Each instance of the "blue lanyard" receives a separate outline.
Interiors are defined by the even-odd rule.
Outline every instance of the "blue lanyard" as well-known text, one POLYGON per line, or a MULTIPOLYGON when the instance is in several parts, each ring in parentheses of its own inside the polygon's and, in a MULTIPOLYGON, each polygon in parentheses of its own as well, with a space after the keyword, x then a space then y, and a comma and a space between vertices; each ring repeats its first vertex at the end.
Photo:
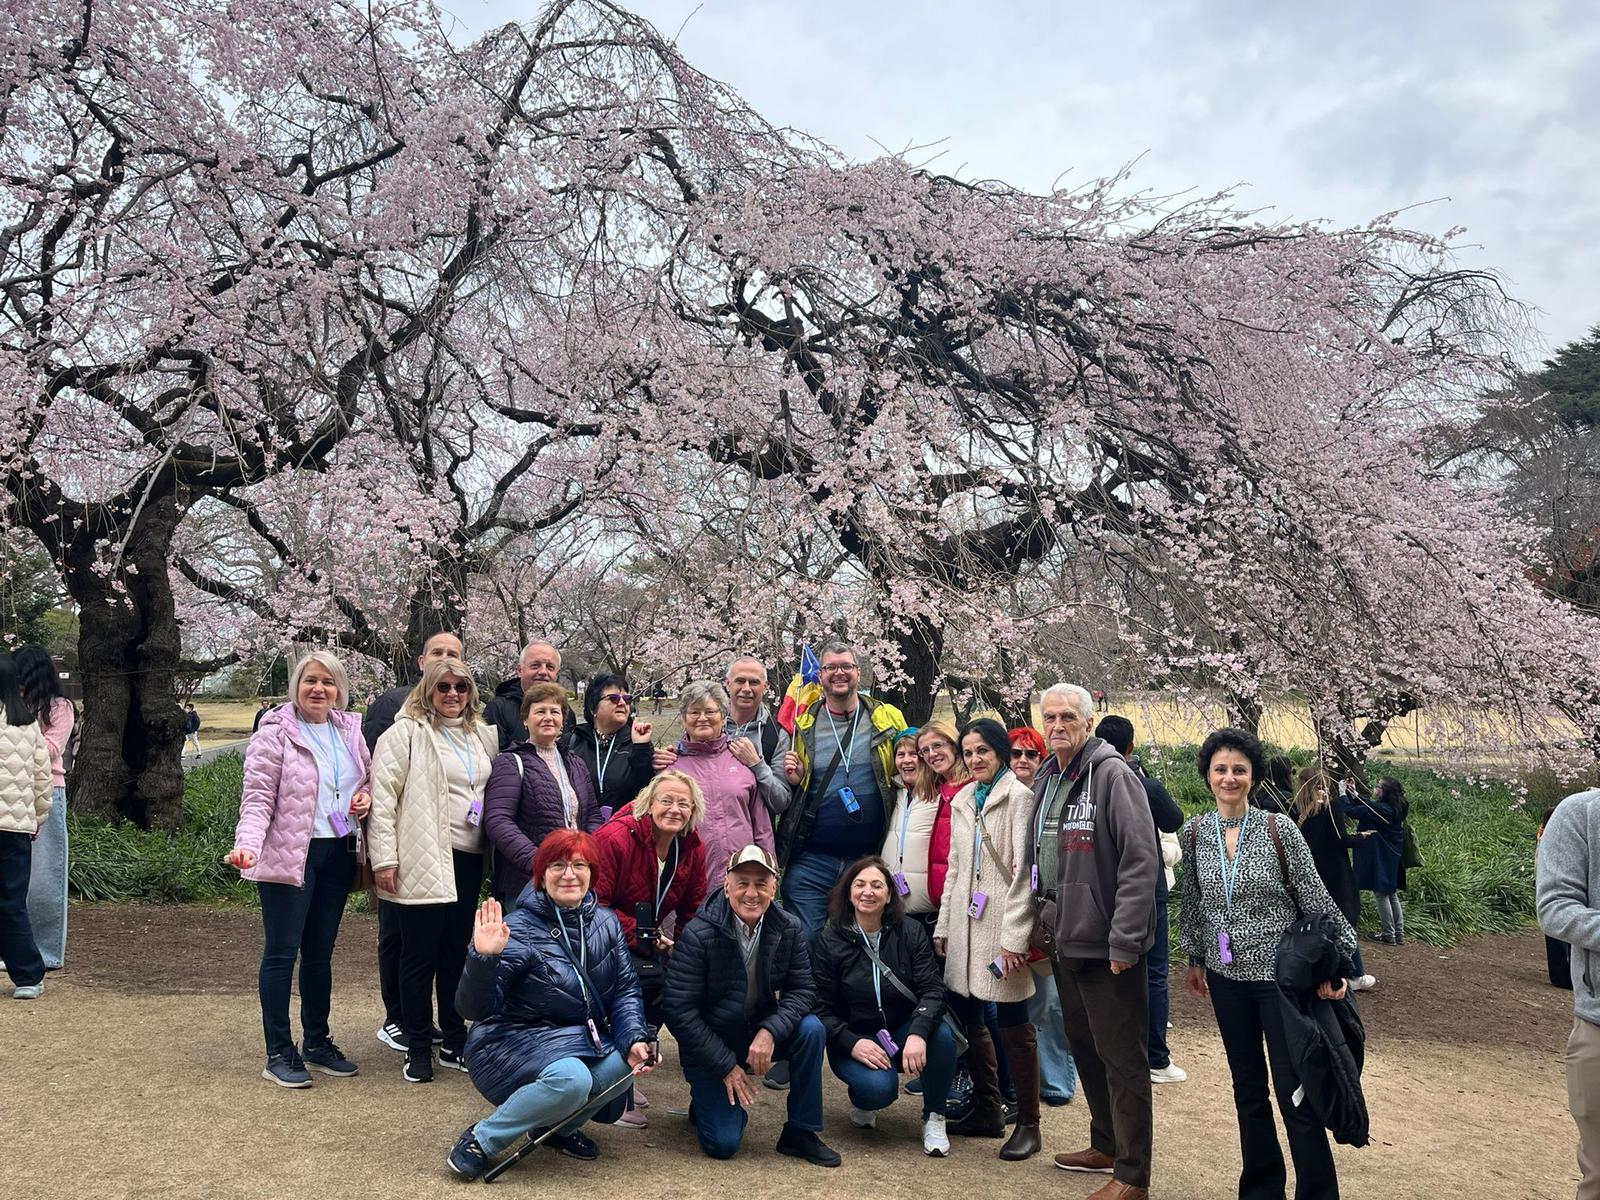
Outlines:
POLYGON ((623 730, 618 730, 612 735, 603 763, 600 759, 598 741, 596 745, 597 779, 596 784, 598 792, 603 796, 605 788, 605 779, 616 745, 622 734, 623 730))
POLYGON ((330 757, 325 761, 318 749, 323 747, 324 739, 313 731, 314 727, 301 719, 300 724, 303 732, 312 743, 313 758, 321 766, 325 766, 332 777, 333 790, 336 805, 342 798, 340 756, 343 749, 338 733, 332 730, 332 721, 324 723, 331 728, 325 746, 330 757))
MULTIPOLYGON (((856 707, 852 712, 849 724, 849 738, 851 749, 847 751, 839 736, 837 726, 831 711, 827 711, 829 725, 839 752, 839 762, 844 769, 847 782, 851 765, 850 754, 853 750, 855 729, 861 708, 859 700, 856 707)), ((823 784, 824 788, 832 780, 825 780, 823 784)))
POLYGON ((905 843, 908 831, 909 818, 914 798, 908 788, 905 795, 905 802, 898 837, 898 850, 899 866, 903 872, 904 865, 905 843))
POLYGON ((858 925, 857 929, 868 952, 869 961, 871 962, 875 997, 880 1016, 884 1015, 882 1003, 881 982, 881 972, 877 953, 873 953, 870 941, 865 932, 858 925))
POLYGON ((469 744, 464 737, 459 743, 448 729, 441 727, 440 731, 448 742, 467 774, 469 790, 475 786, 475 755, 471 751, 469 744))
POLYGON ((1227 857, 1221 824, 1220 815, 1213 812, 1213 825, 1219 856, 1226 909, 1231 911, 1242 857, 1245 849, 1245 838, 1250 820, 1251 812, 1247 809, 1244 819, 1241 823, 1235 853, 1231 865, 1227 857))

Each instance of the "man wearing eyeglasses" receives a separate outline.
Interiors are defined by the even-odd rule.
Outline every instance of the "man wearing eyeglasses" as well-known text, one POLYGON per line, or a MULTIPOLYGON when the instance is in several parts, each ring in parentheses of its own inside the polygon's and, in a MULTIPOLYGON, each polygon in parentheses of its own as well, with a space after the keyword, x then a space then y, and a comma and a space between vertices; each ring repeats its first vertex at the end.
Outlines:
POLYGON ((824 701, 797 718, 793 748, 783 757, 784 775, 792 790, 791 802, 778 819, 774 838, 782 871, 782 900, 785 908, 799 917, 808 942, 813 942, 826 923, 828 896, 846 865, 863 855, 876 853, 883 843, 894 778, 893 741, 907 723, 898 708, 859 691, 860 670, 854 650, 842 641, 828 641, 820 650, 820 681, 824 701))
MULTIPOLYGON (((528 740, 528 732, 521 715, 521 704, 524 692, 536 684, 557 682, 562 660, 560 652, 550 642, 534 641, 525 646, 519 656, 516 677, 504 681, 496 687, 494 697, 485 707, 484 718, 498 730, 500 752, 504 752, 514 742, 528 740)), ((576 718, 569 705, 563 704, 564 724, 559 743, 562 749, 568 748, 576 723, 576 718)))
POLYGON ((765 703, 768 675, 765 665, 753 657, 740 657, 729 663, 724 683, 730 702, 726 725, 730 752, 754 774, 759 791, 770 812, 778 814, 786 810, 791 801, 791 789, 784 772, 784 760, 791 747, 791 736, 777 724, 765 703))

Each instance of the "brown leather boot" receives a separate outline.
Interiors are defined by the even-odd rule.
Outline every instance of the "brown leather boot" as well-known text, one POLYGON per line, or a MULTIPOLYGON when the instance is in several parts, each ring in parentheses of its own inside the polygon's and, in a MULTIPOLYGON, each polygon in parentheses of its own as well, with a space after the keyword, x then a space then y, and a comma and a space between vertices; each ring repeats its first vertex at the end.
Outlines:
POLYGON ((954 1136, 999 1138, 1005 1135, 1005 1127, 998 1082, 998 1066, 994 1046, 985 1026, 968 1026, 967 1068, 973 1082, 972 1107, 965 1117, 947 1127, 947 1134, 954 1136))
POLYGON ((1017 1096, 1018 1116, 1014 1131, 997 1154, 1003 1160, 1018 1161, 1031 1157, 1042 1149, 1040 1130, 1040 1074, 1037 1053, 1036 1027, 1028 1023, 1023 1025, 1001 1029, 1002 1046, 1017 1096))

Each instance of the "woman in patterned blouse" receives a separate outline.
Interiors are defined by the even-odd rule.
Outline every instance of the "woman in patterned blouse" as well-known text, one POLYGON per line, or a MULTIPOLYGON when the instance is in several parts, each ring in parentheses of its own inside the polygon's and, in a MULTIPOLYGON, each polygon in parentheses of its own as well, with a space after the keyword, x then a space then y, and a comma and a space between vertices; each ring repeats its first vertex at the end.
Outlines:
MULTIPOLYGON (((1291 1098, 1300 1084, 1290 1060, 1281 1020, 1275 973, 1276 951, 1281 935, 1302 911, 1327 913, 1338 924, 1340 949, 1347 961, 1358 946, 1353 929, 1328 894, 1301 833, 1292 819, 1249 807, 1249 794, 1263 771, 1263 752, 1255 737, 1236 729, 1222 729, 1207 737, 1198 754, 1198 766, 1216 801, 1216 810, 1191 819, 1180 836, 1186 860, 1182 877, 1181 946, 1188 959, 1187 986, 1196 996, 1210 995, 1232 1076, 1243 1158, 1238 1194, 1241 1200, 1282 1200, 1288 1180, 1267 1094, 1269 1071, 1288 1136, 1296 1175, 1296 1200, 1334 1200, 1340 1194, 1325 1129, 1307 1107, 1296 1108, 1291 1098), (1275 843, 1268 822, 1276 824, 1275 843)), ((1346 982, 1343 977, 1318 985, 1322 999, 1343 999, 1346 982)))

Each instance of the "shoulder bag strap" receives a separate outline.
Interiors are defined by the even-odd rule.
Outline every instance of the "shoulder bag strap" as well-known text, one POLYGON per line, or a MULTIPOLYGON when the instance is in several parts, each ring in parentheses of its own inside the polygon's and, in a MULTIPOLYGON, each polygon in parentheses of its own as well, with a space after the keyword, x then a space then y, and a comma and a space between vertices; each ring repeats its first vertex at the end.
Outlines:
POLYGON ((984 848, 999 872, 1007 887, 1011 886, 1015 875, 1000 858, 991 840, 985 824, 980 819, 979 824, 984 848))
POLYGON ((1294 888, 1290 875, 1286 856, 1277 822, 1277 814, 1266 814, 1268 818, 1268 829, 1278 862, 1282 882, 1286 892, 1295 902, 1297 907, 1304 911, 1294 888))

